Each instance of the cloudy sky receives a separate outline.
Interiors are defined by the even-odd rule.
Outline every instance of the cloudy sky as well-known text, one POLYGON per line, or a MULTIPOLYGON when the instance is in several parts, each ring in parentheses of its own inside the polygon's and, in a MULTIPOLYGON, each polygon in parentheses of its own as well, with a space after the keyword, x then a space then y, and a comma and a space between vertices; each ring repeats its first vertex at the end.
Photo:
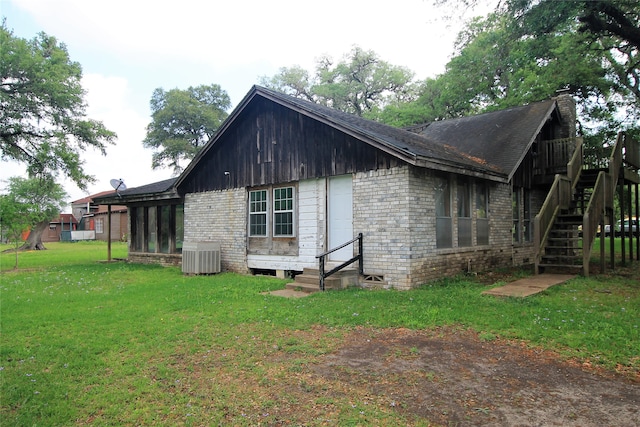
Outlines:
MULTIPOLYGON (((440 74, 450 56, 458 27, 441 18, 445 11, 433 6, 434 0, 327 0, 317 1, 273 0, 234 0, 216 1, 194 0, 0 0, 0 16, 6 18, 6 25, 16 36, 30 39, 42 31, 66 44, 72 60, 81 63, 83 70, 83 86, 87 92, 88 116, 101 121, 118 135, 117 144, 108 148, 106 157, 90 150, 83 154, 86 170, 98 180, 84 192, 68 181, 63 182, 70 201, 111 189, 109 180, 121 177, 129 188, 172 177, 171 169, 151 170, 151 150, 141 147, 146 127, 150 120, 149 101, 154 88, 182 89, 203 84, 218 84, 229 94, 234 108, 261 76, 273 76, 282 67, 299 65, 312 72, 317 57, 327 54, 338 60, 355 45, 376 52, 380 58, 394 65, 406 66, 422 79, 440 74)), ((24 166, 1 162, 0 180, 24 173, 24 166)))

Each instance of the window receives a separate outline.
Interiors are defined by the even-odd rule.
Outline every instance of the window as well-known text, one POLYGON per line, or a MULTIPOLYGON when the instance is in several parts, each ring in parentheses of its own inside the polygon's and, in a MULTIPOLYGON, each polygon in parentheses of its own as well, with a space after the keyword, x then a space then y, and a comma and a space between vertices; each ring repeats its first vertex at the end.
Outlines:
POLYGON ((531 212, 531 194, 529 190, 525 189, 523 191, 523 205, 524 209, 523 224, 524 242, 533 242, 533 234, 531 212))
POLYGON ((489 221, 488 217, 489 213, 489 189, 487 184, 483 182, 476 183, 476 231, 477 245, 489 245, 489 221))
POLYGON ((267 191, 265 190, 250 191, 249 214, 249 236, 267 236, 267 191))
POLYGON ((512 200, 513 222, 512 229, 513 243, 518 243, 521 241, 520 234, 521 223, 520 220, 520 188, 514 188, 512 195, 512 200))
POLYGON ((154 205, 154 207, 148 208, 147 215, 147 252, 155 252, 157 244, 157 209, 154 205))
POLYGON ((451 191, 449 181, 449 179, 445 177, 437 177, 434 188, 435 196, 436 220, 436 248, 448 248, 452 247, 452 228, 451 205, 451 191))
POLYGON ((104 233, 104 219, 102 218, 97 218, 95 224, 95 228, 96 234, 100 234, 104 233))
POLYGON ((471 226, 472 222, 471 215, 471 186, 469 180, 465 178, 459 178, 457 186, 457 206, 458 228, 458 246, 460 247, 472 245, 472 233, 471 226))
POLYGON ((141 252, 145 251, 144 243, 145 241, 145 207, 137 207, 133 209, 131 219, 132 237, 131 242, 132 250, 135 252, 141 252))
POLYGON ((254 190, 249 191, 249 237, 279 238, 284 237, 288 238, 295 237, 295 210, 296 206, 295 195, 295 186, 270 188, 254 190))
POLYGON ((163 253, 181 253, 184 236, 184 205, 161 205, 159 206, 139 206, 131 208, 131 251, 136 252, 163 253))
POLYGON ((182 250, 184 238, 184 205, 177 205, 175 211, 175 240, 176 252, 182 253, 182 250))
POLYGON ((273 221, 274 225, 273 235, 287 237, 293 236, 293 208, 294 204, 293 193, 293 187, 275 188, 274 191, 274 200, 273 213, 274 217, 273 221))

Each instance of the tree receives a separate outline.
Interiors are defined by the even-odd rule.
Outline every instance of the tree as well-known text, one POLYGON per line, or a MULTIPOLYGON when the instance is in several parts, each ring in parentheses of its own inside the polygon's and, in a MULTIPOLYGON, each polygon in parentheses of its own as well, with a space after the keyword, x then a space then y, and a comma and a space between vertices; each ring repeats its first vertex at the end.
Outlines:
POLYGON ((82 71, 79 63, 71 61, 65 45, 42 33, 30 41, 14 36, 3 21, 0 27, 0 160, 12 160, 26 164, 29 175, 56 175, 61 173, 71 179, 82 189, 95 179, 83 171, 80 152, 92 147, 105 153, 106 144, 112 143, 117 135, 105 128, 102 123, 85 117, 86 104, 83 99, 85 93, 81 85, 82 71))
POLYGON ((547 0, 542 1, 526 0, 508 0, 503 7, 504 12, 518 17, 517 26, 522 35, 551 34, 570 26, 591 40, 594 48, 600 50, 610 72, 610 77, 632 94, 640 102, 640 78, 639 69, 640 59, 638 55, 640 50, 640 0, 578 0, 562 2, 547 0))
POLYGON ((405 67, 392 65, 380 59, 374 51, 366 51, 358 47, 355 47, 336 64, 330 56, 323 56, 317 62, 313 77, 299 66, 280 68, 280 73, 272 77, 262 76, 261 81, 262 85, 291 95, 360 116, 373 118, 387 105, 409 101, 415 98, 414 73, 405 67))
POLYGON ((0 197, 0 228, 3 236, 9 243, 13 244, 15 253, 15 260, 14 269, 18 269, 18 255, 19 249, 22 243, 22 233, 28 229, 31 222, 26 212, 25 207, 10 194, 2 194, 0 197))
POLYGON ((534 102, 553 97, 557 89, 568 88, 576 100, 581 121, 581 132, 590 151, 602 149, 603 141, 614 141, 617 131, 638 129, 639 107, 631 91, 620 83, 606 59, 609 54, 593 36, 577 29, 581 25, 577 19, 564 21, 564 26, 557 24, 553 32, 534 34, 523 34, 520 14, 516 16, 505 13, 493 13, 485 18, 472 20, 459 35, 456 45, 456 52, 446 67, 446 73, 424 82, 419 98, 409 105, 388 107, 380 116, 382 121, 406 125, 419 122, 418 112, 425 112, 422 122, 462 116, 534 102))
MULTIPOLYGON (((61 186, 54 181, 49 175, 44 177, 29 178, 13 177, 9 179, 8 193, 2 196, 2 205, 0 209, 0 221, 4 230, 8 230, 8 235, 16 245, 16 250, 39 250, 46 249, 41 240, 42 233, 48 226, 50 221, 64 208, 66 194, 61 186), (21 246, 19 245, 21 232, 31 229, 26 242, 21 246)), ((17 254, 16 256, 16 268, 17 266, 17 254)))
POLYGON ((154 169, 167 166, 173 168, 176 174, 182 170, 180 161, 192 159, 216 132, 228 115, 227 111, 231 105, 230 96, 218 85, 213 84, 190 87, 186 90, 174 89, 166 91, 158 87, 153 93, 150 103, 152 114, 152 121, 147 127, 147 133, 143 143, 144 147, 156 150, 152 157, 152 165, 154 169))

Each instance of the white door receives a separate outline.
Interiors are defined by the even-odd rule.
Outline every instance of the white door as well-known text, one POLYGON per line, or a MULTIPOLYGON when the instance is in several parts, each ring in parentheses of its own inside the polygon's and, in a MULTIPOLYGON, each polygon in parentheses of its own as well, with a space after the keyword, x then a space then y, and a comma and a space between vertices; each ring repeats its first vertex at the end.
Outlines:
MULTIPOLYGON (((343 176, 333 177, 329 178, 328 193, 328 250, 332 249, 344 243, 353 239, 353 223, 352 205, 353 201, 352 192, 352 175, 345 175, 343 176)), ((353 243, 329 255, 329 260, 334 261, 347 261, 353 257, 353 243)))

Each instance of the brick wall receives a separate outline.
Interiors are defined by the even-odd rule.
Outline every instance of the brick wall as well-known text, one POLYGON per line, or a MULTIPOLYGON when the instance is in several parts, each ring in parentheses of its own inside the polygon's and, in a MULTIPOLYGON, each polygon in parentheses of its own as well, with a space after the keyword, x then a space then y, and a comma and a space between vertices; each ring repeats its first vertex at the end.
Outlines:
POLYGON ((356 173, 353 182, 353 223, 354 233, 363 232, 364 272, 368 274, 383 275, 387 286, 399 288, 409 288, 411 247, 409 207, 411 202, 409 195, 409 168, 406 166, 395 168, 356 173))
POLYGON ((232 189, 228 190, 186 194, 185 198, 184 227, 184 240, 192 242, 203 241, 212 241, 219 242, 221 246, 221 267, 223 271, 232 271, 242 273, 248 273, 246 257, 247 222, 247 212, 246 193, 245 189, 232 189))
MULTIPOLYGON (((456 275, 470 270, 476 272, 520 264, 523 260, 531 256, 532 244, 522 245, 516 250, 512 244, 511 226, 512 222, 511 189, 509 184, 490 183, 489 225, 490 229, 489 245, 478 246, 476 240, 475 209, 472 209, 473 246, 467 247, 457 247, 457 218, 453 217, 453 248, 442 249, 436 248, 435 201, 434 189, 436 175, 430 171, 407 166, 386 170, 372 171, 356 174, 354 181, 354 232, 364 232, 364 273, 384 276, 384 286, 402 289, 408 289, 442 277, 456 275), (514 251, 517 251, 518 257, 514 260, 514 251)), ((452 200, 456 200, 456 186, 452 184, 452 200)))
POLYGON ((135 253, 129 252, 127 260, 132 263, 151 264, 157 264, 165 266, 176 266, 180 267, 182 262, 182 255, 180 254, 147 253, 135 253))

